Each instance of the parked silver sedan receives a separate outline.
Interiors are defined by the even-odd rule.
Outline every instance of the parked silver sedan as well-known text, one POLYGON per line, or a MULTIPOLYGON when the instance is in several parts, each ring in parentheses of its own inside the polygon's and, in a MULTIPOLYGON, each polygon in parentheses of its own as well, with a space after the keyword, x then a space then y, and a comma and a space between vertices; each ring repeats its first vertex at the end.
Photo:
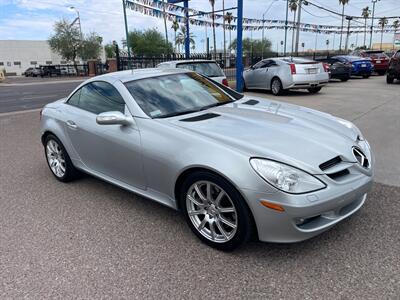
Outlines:
POLYGON ((41 135, 47 163, 52 173, 59 181, 66 182, 76 178, 79 172, 84 172, 175 209, 181 210, 191 230, 206 244, 222 250, 232 250, 255 236, 265 242, 295 242, 310 238, 330 228, 360 209, 372 184, 374 159, 369 145, 360 132, 352 123, 311 109, 258 98, 248 98, 218 83, 214 83, 197 73, 176 69, 149 69, 111 73, 89 79, 76 88, 68 97, 46 105, 41 112, 41 135))
POLYGON ((264 59, 243 72, 244 86, 245 89, 261 89, 270 90, 275 95, 281 95, 284 91, 294 89, 306 89, 311 93, 318 93, 329 81, 329 72, 323 64, 323 63, 301 58, 285 57, 283 58, 276 58, 264 59))

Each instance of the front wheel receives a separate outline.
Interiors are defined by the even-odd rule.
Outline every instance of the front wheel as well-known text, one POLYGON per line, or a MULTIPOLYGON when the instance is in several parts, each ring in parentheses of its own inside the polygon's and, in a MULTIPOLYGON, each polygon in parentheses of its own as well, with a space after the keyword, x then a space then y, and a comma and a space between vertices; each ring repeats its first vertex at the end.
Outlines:
POLYGON ((193 232, 201 241, 210 246, 223 251, 231 251, 247 242, 251 237, 253 230, 251 215, 249 209, 240 194, 231 184, 221 177, 209 172, 198 172, 189 175, 183 184, 180 196, 181 205, 186 221, 193 232))
POLYGON ((315 87, 313 88, 308 88, 309 93, 314 94, 318 93, 322 88, 323 87, 315 87))
POLYGON ((46 138, 44 143, 45 147, 45 154, 48 166, 56 179, 62 182, 68 182, 76 178, 78 174, 78 172, 75 167, 74 167, 68 154, 61 142, 58 138, 51 134, 49 134, 46 138))
POLYGON ((273 95, 277 96, 282 94, 283 92, 283 88, 281 80, 278 78, 274 78, 271 83, 271 91, 273 95))
POLYGON ((386 82, 389 84, 392 84, 394 81, 394 77, 392 77, 388 74, 386 78, 386 82))

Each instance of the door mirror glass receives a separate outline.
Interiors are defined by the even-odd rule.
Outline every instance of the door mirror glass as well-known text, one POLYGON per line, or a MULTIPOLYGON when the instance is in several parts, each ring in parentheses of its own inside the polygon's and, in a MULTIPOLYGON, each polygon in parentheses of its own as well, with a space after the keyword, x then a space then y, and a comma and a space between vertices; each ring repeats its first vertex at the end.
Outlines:
POLYGON ((120 112, 118 111, 112 111, 108 112, 104 112, 97 115, 96 120, 97 124, 102 125, 129 125, 131 122, 129 118, 120 112))

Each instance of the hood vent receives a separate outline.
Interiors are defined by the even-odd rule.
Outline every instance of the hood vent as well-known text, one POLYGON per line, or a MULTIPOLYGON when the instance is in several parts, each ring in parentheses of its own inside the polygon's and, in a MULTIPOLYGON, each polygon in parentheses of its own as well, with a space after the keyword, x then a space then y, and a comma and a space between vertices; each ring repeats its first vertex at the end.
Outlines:
POLYGON ((319 165, 319 168, 323 171, 324 171, 333 167, 341 163, 342 161, 341 157, 339 156, 338 156, 331 159, 319 165))
POLYGON ((255 105, 259 103, 259 101, 252 99, 250 100, 249 100, 245 102, 244 102, 241 104, 248 105, 255 105))
POLYGON ((219 114, 211 113, 207 113, 205 114, 189 118, 183 119, 179 120, 181 121, 184 122, 194 122, 206 120, 221 116, 219 114))

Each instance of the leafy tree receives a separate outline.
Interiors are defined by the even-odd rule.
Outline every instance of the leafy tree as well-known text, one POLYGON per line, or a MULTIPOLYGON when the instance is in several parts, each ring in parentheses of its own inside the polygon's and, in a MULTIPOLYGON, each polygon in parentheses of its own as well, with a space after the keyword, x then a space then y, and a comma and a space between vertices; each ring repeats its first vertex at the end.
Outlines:
POLYGON ((141 56, 157 56, 165 54, 169 54, 173 53, 173 47, 171 43, 167 44, 165 39, 162 34, 155 29, 147 29, 149 30, 142 31, 136 30, 132 32, 129 32, 128 39, 129 44, 132 50, 133 54, 141 56))
MULTIPOLYGON (((272 52, 271 48, 272 44, 270 40, 266 39, 262 40, 263 39, 257 40, 252 40, 248 38, 244 38, 246 39, 243 39, 243 53, 247 53, 247 54, 251 53, 252 50, 254 54, 255 53, 262 53, 264 48, 265 53, 266 52, 272 52)), ((236 39, 230 44, 229 48, 235 51, 237 46, 237 40, 236 39)))
POLYGON ((111 43, 109 43, 104 46, 105 54, 106 58, 115 58, 116 56, 115 49, 115 45, 111 43))
POLYGON ((48 42, 52 50, 57 53, 66 60, 75 62, 76 58, 78 55, 81 44, 80 34, 79 29, 75 27, 70 25, 64 18, 62 20, 55 23, 54 28, 54 35, 50 36, 48 42))
MULTIPOLYGON (((176 45, 180 46, 185 44, 186 34, 186 26, 182 25, 180 26, 180 30, 176 37, 175 42, 176 45)), ((189 42, 191 46, 195 45, 194 37, 195 39, 195 37, 191 31, 189 34, 189 42)))
POLYGON ((83 60, 94 59, 98 59, 100 55, 102 47, 101 45, 102 43, 102 37, 98 36, 96 33, 92 32, 87 36, 85 37, 79 50, 80 56, 83 60))
POLYGON ((366 44, 366 40, 367 24, 367 20, 369 17, 371 10, 370 12, 369 6, 366 6, 366 7, 362 9, 362 13, 361 15, 364 19, 365 20, 364 27, 364 47, 366 44))

